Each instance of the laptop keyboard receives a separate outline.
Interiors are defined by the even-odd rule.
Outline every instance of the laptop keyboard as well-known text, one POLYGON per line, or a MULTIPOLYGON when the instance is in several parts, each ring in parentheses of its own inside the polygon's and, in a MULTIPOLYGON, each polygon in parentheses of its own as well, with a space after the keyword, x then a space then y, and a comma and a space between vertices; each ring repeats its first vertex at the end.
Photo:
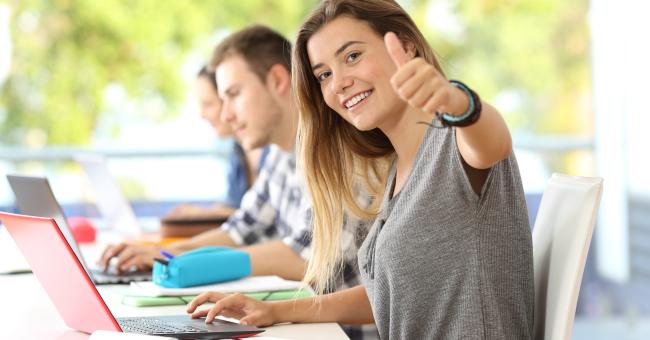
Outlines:
POLYGON ((122 275, 111 274, 102 272, 92 271, 92 279, 94 283, 99 284, 121 284, 128 283, 136 281, 151 281, 151 273, 141 273, 143 272, 135 273, 130 273, 122 275))
POLYGON ((161 334, 177 334, 200 333, 206 333, 211 331, 204 328, 200 328, 185 324, 172 322, 169 320, 163 320, 152 317, 144 317, 140 318, 134 317, 136 318, 126 318, 117 320, 120 326, 124 332, 156 335, 161 334))

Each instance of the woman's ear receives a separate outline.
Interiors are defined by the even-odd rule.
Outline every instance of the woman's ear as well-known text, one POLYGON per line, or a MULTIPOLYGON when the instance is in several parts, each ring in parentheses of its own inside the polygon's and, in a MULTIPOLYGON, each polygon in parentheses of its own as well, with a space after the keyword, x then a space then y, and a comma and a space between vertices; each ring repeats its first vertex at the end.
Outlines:
POLYGON ((280 64, 276 64, 271 67, 267 73, 266 82, 269 89, 276 93, 280 95, 284 95, 288 93, 291 85, 291 78, 289 70, 286 69, 286 67, 280 64))

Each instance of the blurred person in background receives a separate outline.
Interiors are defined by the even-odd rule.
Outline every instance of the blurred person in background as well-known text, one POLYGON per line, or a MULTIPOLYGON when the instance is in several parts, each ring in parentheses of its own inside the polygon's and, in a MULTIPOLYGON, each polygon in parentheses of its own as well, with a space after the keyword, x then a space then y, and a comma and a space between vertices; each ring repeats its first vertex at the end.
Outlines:
MULTIPOLYGON (((192 204, 181 204, 172 209, 163 219, 173 219, 184 220, 217 218, 231 215, 240 205, 242 197, 256 179, 268 148, 259 148, 245 151, 239 141, 235 138, 232 152, 228 160, 228 177, 227 182, 228 186, 225 201, 208 207, 192 204)), ((207 121, 213 128, 217 136, 222 139, 234 137, 232 127, 221 118, 222 101, 218 95, 218 88, 214 71, 209 70, 208 65, 202 67, 198 73, 194 83, 194 91, 199 104, 201 117, 207 121)))

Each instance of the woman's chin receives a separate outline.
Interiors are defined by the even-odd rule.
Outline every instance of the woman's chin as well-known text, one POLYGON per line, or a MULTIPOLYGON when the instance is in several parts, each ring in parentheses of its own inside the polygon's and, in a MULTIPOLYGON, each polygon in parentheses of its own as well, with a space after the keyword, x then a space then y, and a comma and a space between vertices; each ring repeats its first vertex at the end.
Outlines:
POLYGON ((369 131, 374 129, 378 126, 373 122, 371 122, 363 120, 356 120, 352 122, 352 124, 357 130, 364 131, 369 131))

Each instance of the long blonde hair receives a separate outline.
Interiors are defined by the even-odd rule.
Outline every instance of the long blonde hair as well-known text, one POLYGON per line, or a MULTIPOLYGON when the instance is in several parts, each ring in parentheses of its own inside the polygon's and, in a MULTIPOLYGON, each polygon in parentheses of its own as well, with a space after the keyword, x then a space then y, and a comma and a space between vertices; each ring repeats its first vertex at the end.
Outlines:
POLYGON ((394 148, 384 133, 377 128, 369 131, 359 131, 326 105, 319 84, 313 74, 307 50, 307 42, 324 25, 343 15, 367 22, 374 31, 381 36, 394 31, 402 41, 413 45, 416 50, 416 55, 423 58, 440 70, 439 65, 429 45, 410 17, 394 0, 324 0, 307 18, 299 30, 294 47, 292 61, 293 87, 300 116, 298 135, 298 163, 304 170, 313 210, 312 254, 304 280, 315 286, 317 292, 322 293, 332 287, 333 281, 341 269, 341 236, 345 214, 352 214, 362 219, 372 220, 378 213, 390 164, 395 154, 394 148), (372 205, 368 206, 357 200, 359 189, 374 198, 372 205))

